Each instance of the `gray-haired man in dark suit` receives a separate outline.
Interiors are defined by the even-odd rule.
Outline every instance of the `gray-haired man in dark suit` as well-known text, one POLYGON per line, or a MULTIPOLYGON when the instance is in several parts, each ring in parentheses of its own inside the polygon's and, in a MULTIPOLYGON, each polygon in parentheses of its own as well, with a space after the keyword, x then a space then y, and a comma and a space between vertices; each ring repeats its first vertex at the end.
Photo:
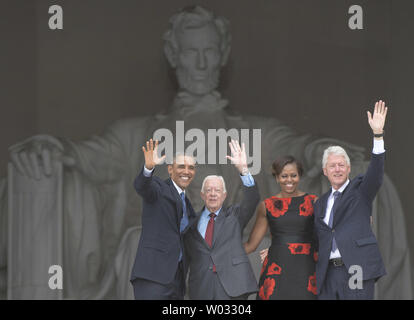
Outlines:
POLYGON ((254 213, 260 198, 257 186, 247 167, 245 148, 243 144, 241 149, 237 141, 231 141, 230 146, 232 157, 227 156, 235 165, 239 172, 244 185, 244 195, 241 203, 227 207, 222 207, 227 194, 224 179, 220 176, 207 176, 204 180, 201 193, 205 206, 192 224, 184 239, 190 269, 189 280, 189 299, 206 300, 246 299, 249 295, 257 291, 257 282, 242 242, 242 232, 254 213))
POLYGON ((374 283, 386 273, 376 238, 371 229, 372 203, 382 183, 384 172, 384 164, 385 154, 383 134, 387 110, 384 102, 380 100, 375 105, 373 115, 368 111, 368 121, 374 135, 373 148, 370 164, 365 174, 350 180, 349 176, 351 169, 350 159, 341 147, 334 146, 325 150, 323 158, 323 170, 331 184, 332 188, 318 199, 315 205, 315 228, 319 241, 319 248, 318 261, 316 267, 316 280, 319 299, 338 299, 342 300, 359 299, 374 299, 374 283), (352 278, 359 279, 356 285, 350 275, 357 272, 352 278))

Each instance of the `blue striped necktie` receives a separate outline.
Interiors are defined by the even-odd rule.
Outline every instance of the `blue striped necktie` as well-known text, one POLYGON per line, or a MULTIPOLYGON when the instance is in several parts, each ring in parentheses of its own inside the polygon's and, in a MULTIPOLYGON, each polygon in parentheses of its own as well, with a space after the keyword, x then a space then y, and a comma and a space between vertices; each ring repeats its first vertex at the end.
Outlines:
MULTIPOLYGON (((334 198, 334 202, 332 206, 330 215, 328 223, 329 227, 332 228, 334 215, 335 211, 336 208, 334 208, 338 197, 340 194, 340 192, 339 191, 335 191, 333 194, 334 198)), ((333 252, 337 249, 337 245, 336 242, 335 237, 333 237, 332 246, 332 247, 331 251, 333 252)))
POLYGON ((186 207, 185 194, 183 191, 180 195, 181 197, 183 208, 183 214, 180 223, 180 234, 187 226, 189 221, 188 220, 187 209, 186 207))

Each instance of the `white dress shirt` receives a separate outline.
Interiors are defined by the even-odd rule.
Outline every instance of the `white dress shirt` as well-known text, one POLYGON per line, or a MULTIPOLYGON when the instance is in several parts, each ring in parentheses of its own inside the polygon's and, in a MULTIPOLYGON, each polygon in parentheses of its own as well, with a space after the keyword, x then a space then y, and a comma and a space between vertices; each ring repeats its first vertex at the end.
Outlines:
MULTIPOLYGON (((326 224, 329 225, 329 219, 331 214, 331 210, 333 206, 334 202, 334 195, 333 195, 335 191, 339 191, 341 194, 348 185, 350 181, 348 178, 347 181, 337 190, 335 190, 332 186, 331 189, 331 193, 329 197, 327 202, 327 206, 324 219, 323 219, 326 224)), ((333 252, 331 251, 330 255, 330 259, 342 257, 341 256, 338 248, 333 252)))

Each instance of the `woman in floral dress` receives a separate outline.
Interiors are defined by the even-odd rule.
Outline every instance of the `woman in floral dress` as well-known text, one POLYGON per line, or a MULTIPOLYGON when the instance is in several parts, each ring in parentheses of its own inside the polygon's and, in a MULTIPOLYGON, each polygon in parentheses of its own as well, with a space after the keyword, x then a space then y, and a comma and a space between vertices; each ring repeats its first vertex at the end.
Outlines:
POLYGON ((313 204, 317 198, 298 189, 299 182, 303 172, 302 164, 291 156, 277 158, 272 166, 273 175, 281 188, 280 193, 264 200, 259 206, 255 225, 245 246, 246 253, 250 253, 256 250, 269 228, 272 238, 272 243, 263 264, 260 277, 257 299, 263 300, 292 299, 316 299, 315 266, 317 255, 314 244, 313 219, 313 204))

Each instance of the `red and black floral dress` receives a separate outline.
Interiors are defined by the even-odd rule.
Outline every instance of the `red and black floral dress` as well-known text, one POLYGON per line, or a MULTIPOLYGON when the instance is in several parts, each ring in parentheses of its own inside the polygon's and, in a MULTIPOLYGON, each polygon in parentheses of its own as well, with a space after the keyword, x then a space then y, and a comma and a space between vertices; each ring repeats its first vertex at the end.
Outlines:
POLYGON ((273 196, 265 200, 266 214, 272 238, 272 243, 268 251, 268 255, 263 263, 259 283, 259 291, 256 299, 263 300, 292 299, 316 299, 315 263, 317 259, 317 254, 314 247, 314 236, 313 227, 314 225, 313 206, 316 196, 306 194, 302 196, 289 198, 280 198, 273 196))

